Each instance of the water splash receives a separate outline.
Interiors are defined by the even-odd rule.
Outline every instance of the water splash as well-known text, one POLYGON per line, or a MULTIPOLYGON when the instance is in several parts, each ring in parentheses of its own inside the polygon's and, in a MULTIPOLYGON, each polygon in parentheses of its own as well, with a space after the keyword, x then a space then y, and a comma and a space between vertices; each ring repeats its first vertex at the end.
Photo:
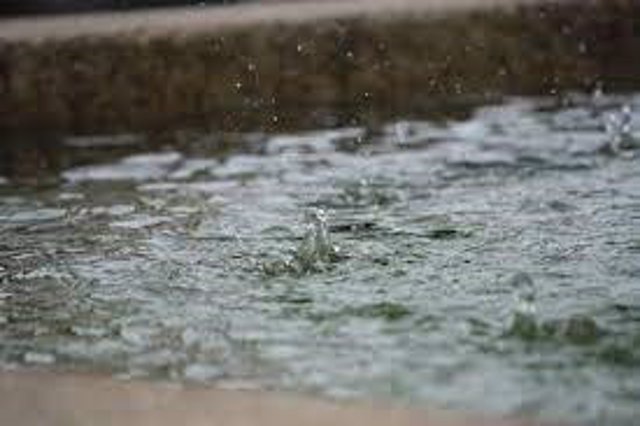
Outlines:
POLYGON ((305 237, 296 252, 294 258, 301 269, 303 273, 324 269, 324 265, 335 262, 338 258, 338 248, 332 244, 327 223, 327 216, 325 211, 317 207, 306 212, 305 216, 306 228, 305 237))
POLYGON ((510 280, 510 285, 513 289, 515 294, 517 303, 516 310, 523 313, 532 315, 536 313, 535 304, 536 292, 533 280, 529 274, 522 272, 517 272, 510 280))
POLYGON ((514 292, 515 298, 515 305, 507 335, 529 341, 536 340, 543 340, 559 342, 575 345, 587 345, 594 344, 600 337, 604 335, 604 331, 592 317, 581 314, 574 314, 566 318, 544 321, 539 318, 536 311, 536 286, 530 275, 520 271, 512 277, 509 282, 514 292))
POLYGON ((305 213, 305 233, 302 241, 293 254, 292 258, 285 260, 280 260, 264 263, 262 266, 263 272, 271 276, 284 274, 305 275, 311 273, 322 272, 328 270, 332 264, 338 261, 341 257, 338 247, 332 243, 330 235, 326 212, 322 209, 318 208, 313 208, 305 213))
POLYGON ((632 130, 632 109, 629 104, 625 104, 616 111, 606 114, 604 120, 605 131, 607 135, 607 144, 604 148, 605 152, 614 155, 619 155, 628 156, 629 151, 637 148, 638 142, 634 136, 632 130))
POLYGON ((510 335, 520 337, 526 340, 536 339, 540 333, 540 327, 536 315, 536 308, 535 304, 536 294, 535 286, 533 280, 529 274, 522 272, 518 272, 510 279, 509 284, 513 290, 515 297, 515 305, 508 333, 510 335))

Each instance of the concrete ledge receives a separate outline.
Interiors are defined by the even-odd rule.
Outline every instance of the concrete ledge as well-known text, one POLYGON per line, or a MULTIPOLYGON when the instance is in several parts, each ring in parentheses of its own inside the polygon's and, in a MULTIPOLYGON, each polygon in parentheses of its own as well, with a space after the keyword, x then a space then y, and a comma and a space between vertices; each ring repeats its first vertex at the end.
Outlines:
POLYGON ((195 127, 229 130, 279 130, 361 123, 403 117, 423 117, 442 107, 443 102, 481 101, 505 94, 555 94, 570 90, 590 91, 598 81, 611 90, 627 90, 640 88, 640 3, 634 0, 516 1, 479 0, 435 1, 406 0, 399 2, 364 0, 343 2, 234 6, 216 9, 139 12, 128 15, 115 14, 11 20, 0 23, 0 130, 75 133, 135 131, 195 127))
POLYGON ((532 426, 534 422, 515 419, 491 419, 476 415, 463 415, 434 410, 414 410, 363 403, 355 404, 338 403, 295 396, 243 391, 228 391, 199 387, 188 387, 159 383, 123 382, 97 376, 62 375, 52 373, 0 372, 0 424, 16 426, 87 426, 117 425, 154 426, 217 426, 302 426, 338 425, 397 426, 532 426))

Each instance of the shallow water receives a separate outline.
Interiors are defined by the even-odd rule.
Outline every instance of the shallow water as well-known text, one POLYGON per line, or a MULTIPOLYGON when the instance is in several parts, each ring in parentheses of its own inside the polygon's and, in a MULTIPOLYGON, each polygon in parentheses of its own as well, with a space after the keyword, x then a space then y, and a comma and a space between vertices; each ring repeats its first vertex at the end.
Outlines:
MULTIPOLYGON (((239 149, 221 156, 218 145, 205 137, 185 148, 156 148, 151 152, 112 156, 107 163, 66 167, 38 185, 9 177, 0 186, 0 361, 5 365, 46 365, 50 368, 106 371, 121 377, 146 377, 214 383, 222 387, 290 389, 345 398, 377 398, 604 425, 634 424, 640 412, 640 121, 640 97, 575 97, 561 105, 546 99, 516 99, 479 109, 466 121, 396 122, 374 131, 354 128, 285 135, 237 135, 239 149)), ((65 149, 90 154, 91 140, 68 138, 65 149)))

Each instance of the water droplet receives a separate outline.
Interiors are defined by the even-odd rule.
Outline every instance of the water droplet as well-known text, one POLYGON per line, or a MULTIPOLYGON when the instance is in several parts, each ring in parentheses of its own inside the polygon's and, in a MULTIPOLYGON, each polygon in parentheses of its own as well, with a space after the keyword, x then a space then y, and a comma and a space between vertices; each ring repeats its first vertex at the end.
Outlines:
POLYGON ((599 82, 596 82, 595 86, 591 95, 591 101, 593 106, 597 107, 601 106, 602 103, 604 98, 604 88, 602 82, 598 81, 599 82))
POLYGON ((578 45, 578 49, 581 54, 585 54, 587 51, 587 46, 585 42, 580 42, 578 45))

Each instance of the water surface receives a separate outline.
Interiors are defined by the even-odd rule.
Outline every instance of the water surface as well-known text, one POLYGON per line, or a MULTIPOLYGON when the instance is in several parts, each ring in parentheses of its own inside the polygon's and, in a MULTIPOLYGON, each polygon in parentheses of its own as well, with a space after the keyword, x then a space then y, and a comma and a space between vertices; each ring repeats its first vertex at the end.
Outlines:
POLYGON ((218 135, 185 135, 190 143, 123 155, 122 145, 140 146, 135 137, 67 138, 64 147, 84 159, 80 165, 57 161, 58 172, 44 179, 25 179, 16 164, 0 185, 0 361, 4 366, 29 365, 84 371, 105 371, 115 375, 211 383, 222 387, 296 390, 342 398, 376 398, 603 425, 632 425, 640 412, 640 97, 573 97, 561 104, 549 99, 511 99, 501 105, 481 108, 465 121, 398 121, 377 129, 346 128, 287 135, 234 134, 235 148, 221 153, 218 135), (92 164, 92 153, 105 144, 114 150, 107 160, 92 164))

